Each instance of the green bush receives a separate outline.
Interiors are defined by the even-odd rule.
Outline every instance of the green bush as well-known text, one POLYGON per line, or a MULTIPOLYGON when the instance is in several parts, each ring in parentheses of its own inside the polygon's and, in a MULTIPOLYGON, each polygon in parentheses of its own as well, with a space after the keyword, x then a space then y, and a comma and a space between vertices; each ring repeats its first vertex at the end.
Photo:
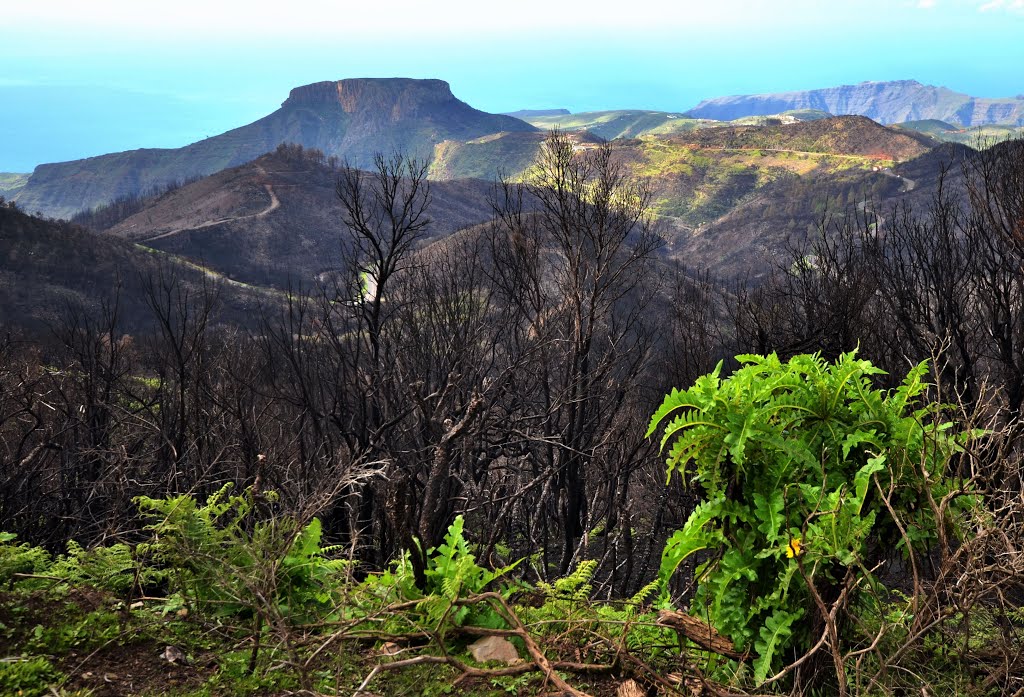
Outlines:
MULTIPOLYGON (((191 494, 159 499, 143 497, 137 499, 140 510, 153 516, 155 520, 146 527, 152 534, 151 542, 139 546, 139 553, 148 556, 168 572, 172 592, 204 611, 223 616, 258 615, 273 610, 274 614, 301 621, 322 617, 335 607, 333 593, 345 576, 347 561, 328 558, 333 548, 321 547, 321 523, 316 517, 304 525, 289 516, 260 518, 255 511, 256 497, 250 489, 237 495, 230 495, 229 484, 200 504, 191 494)), ((265 492, 263 498, 273 498, 265 492)))
POLYGON ((144 581, 140 577, 140 572, 136 564, 132 548, 124 543, 117 543, 107 547, 97 547, 87 550, 73 540, 67 542, 67 554, 59 556, 46 574, 63 579, 71 586, 86 586, 110 591, 121 597, 127 596, 140 580, 144 582, 152 581, 154 572, 146 569, 144 581))
POLYGON ((667 541, 659 573, 664 586, 683 560, 702 549, 709 558, 697 567, 698 587, 692 608, 733 641, 739 651, 752 650, 755 683, 763 682, 790 649, 806 650, 818 637, 821 619, 810 591, 835 599, 839 588, 852 580, 853 592, 875 582, 869 568, 887 547, 924 551, 935 543, 939 526, 953 522, 936 520, 931 504, 959 486, 950 476, 949 461, 972 433, 954 435, 953 423, 943 420, 941 407, 921 404, 927 367, 924 362, 912 369, 898 389, 888 392, 873 388, 870 377, 883 372, 850 352, 830 364, 817 355, 800 355, 783 364, 776 355, 737 357, 743 366, 727 379, 720 378, 721 364, 686 391, 673 390, 652 418, 648 436, 663 428, 669 478, 675 471, 699 489, 703 499, 682 528, 667 541))
POLYGON ((48 659, 41 657, 33 657, 22 660, 14 659, 0 661, 0 694, 22 697, 40 697, 51 694, 50 686, 56 684, 60 681, 60 675, 48 659))
POLYGON ((50 555, 41 548, 32 546, 27 543, 15 543, 17 536, 12 533, 0 532, 0 584, 7 584, 18 574, 28 574, 39 573, 47 569, 51 562, 50 555))

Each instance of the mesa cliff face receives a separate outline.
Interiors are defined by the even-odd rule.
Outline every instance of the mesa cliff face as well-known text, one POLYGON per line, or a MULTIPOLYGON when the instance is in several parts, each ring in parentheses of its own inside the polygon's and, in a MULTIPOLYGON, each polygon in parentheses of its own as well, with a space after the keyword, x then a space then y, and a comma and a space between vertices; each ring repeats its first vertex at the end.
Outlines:
POLYGON ((319 108, 339 105, 345 113, 372 112, 380 114, 390 114, 390 119, 415 118, 421 109, 467 106, 454 97, 447 82, 440 80, 420 80, 401 78, 382 79, 350 79, 314 83, 292 89, 287 100, 282 103, 282 108, 300 107, 319 108))
POLYGON ((144 149, 37 167, 17 199, 23 209, 62 218, 128 194, 140 193, 174 182, 209 174, 253 160, 287 142, 321 150, 362 167, 372 163, 373 154, 397 152, 420 158, 430 157, 436 144, 448 140, 464 140, 505 131, 532 131, 536 128, 516 118, 480 112, 456 98, 444 80, 372 79, 367 78, 322 82, 293 89, 279 110, 253 123, 178 149, 144 149))
POLYGON ((687 113, 693 117, 729 120, 750 116, 767 115, 793 109, 818 109, 838 115, 861 115, 886 124, 935 119, 967 127, 992 123, 1024 123, 1024 100, 1018 98, 996 99, 983 99, 956 92, 947 88, 925 85, 913 80, 883 82, 871 82, 805 91, 722 97, 706 100, 687 113))

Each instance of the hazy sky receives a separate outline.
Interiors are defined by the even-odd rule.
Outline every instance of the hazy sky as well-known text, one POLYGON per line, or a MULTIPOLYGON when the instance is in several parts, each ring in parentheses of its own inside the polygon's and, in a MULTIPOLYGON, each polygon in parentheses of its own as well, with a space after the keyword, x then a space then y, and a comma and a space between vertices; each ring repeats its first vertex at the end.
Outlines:
POLYGON ((37 164, 132 148, 179 146, 249 122, 276 109, 293 86, 348 77, 432 77, 447 80, 458 98, 487 111, 561 107, 576 111, 617 108, 641 108, 682 111, 711 96, 823 87, 869 80, 915 79, 980 96, 1010 96, 1024 92, 1024 0, 750 0, 590 2, 538 0, 495 2, 460 0, 292 0, 276 3, 191 0, 157 3, 134 0, 34 0, 0 9, 0 171, 30 171, 37 164))

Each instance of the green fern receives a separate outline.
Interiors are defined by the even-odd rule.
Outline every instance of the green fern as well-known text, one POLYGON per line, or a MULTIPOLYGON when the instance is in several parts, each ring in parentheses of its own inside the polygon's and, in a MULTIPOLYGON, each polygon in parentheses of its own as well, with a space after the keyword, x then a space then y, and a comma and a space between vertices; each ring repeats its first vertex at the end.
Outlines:
POLYGON ((588 599, 592 590, 591 581, 597 566, 597 560, 583 560, 570 575, 555 580, 552 585, 542 581, 538 582, 537 587, 544 594, 548 600, 561 600, 580 601, 588 599))
POLYGON ((51 561, 50 555, 43 549, 26 543, 15 543, 17 536, 12 533, 0 532, 0 584, 5 584, 10 582, 16 574, 39 574, 44 572, 49 568, 51 561))
POLYGON ((160 575, 155 570, 147 569, 143 572, 137 564, 132 548, 125 544, 119 543, 106 547, 98 547, 87 550, 73 540, 67 543, 67 554, 58 558, 50 569, 49 574, 63 579, 73 586, 86 586, 110 591, 121 596, 128 595, 139 582, 145 584, 156 581, 160 575))
POLYGON ((660 579, 655 579, 643 587, 632 596, 624 605, 627 618, 635 616, 645 605, 649 600, 657 596, 662 586, 660 579))
POLYGON ((473 606, 466 605, 454 606, 457 601, 485 591, 492 583, 512 571, 522 560, 492 571, 479 566, 463 534, 464 518, 459 514, 449 527, 442 543, 435 549, 428 550, 428 563, 425 572, 427 582, 426 597, 420 602, 420 608, 427 613, 429 620, 435 625, 447 616, 456 627, 468 623, 478 626, 498 628, 503 627, 505 623, 489 605, 473 606))
POLYGON ((733 641, 738 650, 755 649, 755 682, 763 682, 789 647, 807 648, 812 638, 803 614, 811 599, 797 566, 802 561, 808 580, 821 587, 835 586, 850 568, 868 585, 874 582, 863 565, 871 549, 905 538, 920 552, 937 540, 937 527, 948 523, 933 519, 927 496, 939 499, 960 486, 950 478, 948 461, 974 433, 953 437, 954 425, 942 420, 942 406, 919 407, 925 388, 926 362, 913 368, 896 391, 875 390, 870 379, 883 372, 851 351, 830 364, 818 355, 798 355, 784 363, 776 355, 736 357, 743 366, 727 379, 720 379, 721 365, 686 390, 672 390, 652 418, 648 436, 662 430, 668 478, 677 472, 703 493, 704 500, 665 545, 659 576, 666 602, 668 582, 684 560, 704 548, 716 550, 697 570, 698 586, 692 605, 707 613, 715 627, 733 641), (902 535, 888 506, 872 495, 876 483, 886 489, 895 483, 892 503, 907 533, 902 535))
POLYGON ((592 590, 592 579, 597 567, 597 560, 584 560, 568 575, 549 583, 541 581, 537 583, 537 589, 542 594, 543 602, 541 607, 527 610, 527 618, 531 621, 539 623, 544 633, 555 634, 576 632, 581 633, 585 631, 584 623, 590 627, 597 618, 590 613, 588 604, 592 590))
MULTIPOLYGON (((146 526, 152 535, 151 541, 139 546, 139 552, 170 572, 171 590, 206 612, 223 615, 245 615, 267 612, 266 603, 273 603, 278 613, 297 621, 327 616, 337 605, 335 594, 348 570, 346 561, 328 559, 321 544, 321 523, 315 518, 304 525, 286 515, 263 519, 257 513, 252 490, 232 495, 230 483, 200 504, 191 494, 163 499, 137 498, 140 511, 150 514, 152 521, 146 526)), ((262 492, 263 500, 274 500, 273 492, 262 492)))
MULTIPOLYGON (((596 636, 606 637, 612 646, 622 643, 630 650, 650 656, 659 654, 667 647, 672 645, 674 635, 671 630, 657 625, 655 612, 646 604, 649 599, 656 597, 662 586, 659 580, 651 581, 626 601, 600 602, 591 599, 593 577, 598 565, 597 560, 587 560, 580 563, 572 573, 550 583, 538 582, 537 589, 544 600, 540 607, 531 606, 519 608, 521 615, 533 631, 550 636, 557 636, 560 641, 587 644, 596 636)), ((599 660, 611 660, 612 656, 604 656, 599 660)))

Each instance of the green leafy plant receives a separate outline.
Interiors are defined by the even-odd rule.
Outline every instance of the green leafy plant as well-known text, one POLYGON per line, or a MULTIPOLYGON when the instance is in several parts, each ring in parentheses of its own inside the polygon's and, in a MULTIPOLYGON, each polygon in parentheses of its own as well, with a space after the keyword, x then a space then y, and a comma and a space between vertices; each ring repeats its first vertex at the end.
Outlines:
POLYGON ((60 675, 48 659, 41 656, 23 659, 0 660, 0 684, 3 690, 2 694, 23 697, 38 697, 56 693, 51 692, 51 686, 60 682, 60 675))
POLYGON ((916 365, 896 391, 887 392, 873 388, 870 377, 883 372, 851 351, 830 364, 817 355, 800 355, 783 364, 776 355, 737 357, 743 366, 727 379, 720 378, 722 364, 687 390, 673 390, 652 418, 648 436, 663 428, 662 449, 667 451, 667 474, 677 473, 698 489, 703 498, 682 528, 670 537, 663 551, 660 578, 667 594, 667 582, 684 560, 703 549, 707 559, 697 567, 698 587, 693 606, 742 651, 752 650, 755 683, 772 674, 790 648, 807 649, 813 639, 809 629, 822 621, 813 596, 836 598, 841 586, 873 583, 869 561, 888 545, 922 551, 937 540, 938 528, 953 521, 936 520, 929 502, 956 490, 959 484, 950 477, 948 463, 971 433, 954 436, 951 422, 942 421, 942 407, 921 404, 927 364, 916 365))
POLYGON ((441 545, 428 551, 428 561, 425 573, 427 584, 427 593, 421 605, 433 622, 448 614, 455 627, 467 623, 477 626, 498 628, 504 626, 504 622, 489 604, 455 606, 455 601, 483 592, 493 582, 513 570, 521 560, 499 569, 489 570, 479 566, 463 534, 464 524, 463 516, 458 515, 449 527, 441 545))
POLYGON ((68 584, 108 590, 120 596, 126 596, 138 582, 152 582, 162 575, 152 569, 147 569, 143 573, 138 567, 131 547, 122 543, 86 549, 72 539, 67 544, 67 553, 59 557, 46 573, 64 579, 68 584))
POLYGON ((51 561, 50 555, 43 549, 26 543, 16 543, 17 536, 12 533, 0 532, 0 584, 8 583, 18 574, 25 574, 40 573, 49 568, 51 561))
POLYGON ((48 618, 44 624, 37 624, 23 646, 34 652, 46 654, 74 649, 83 650, 91 650, 112 642, 125 638, 122 618, 110 604, 88 611, 73 603, 68 603, 62 607, 57 622, 48 618))
POLYGON ((583 560, 570 575, 556 579, 550 583, 542 581, 537 582, 537 590, 542 594, 543 604, 535 610, 528 610, 527 616, 531 621, 540 622, 546 633, 561 633, 576 627, 581 619, 591 619, 588 603, 592 590, 591 580, 597 567, 597 560, 583 560))
MULTIPOLYGON (((145 497, 136 499, 140 509, 156 519, 146 527, 152 533, 152 540, 138 547, 138 551, 170 571, 171 591, 206 611, 227 616, 241 616, 263 612, 273 605, 274 614, 298 621, 324 615, 333 610, 333 590, 345 576, 348 561, 329 557, 334 548, 321 546, 321 524, 316 518, 303 525, 289 516, 259 518, 255 509, 256 497, 251 490, 235 495, 231 494, 229 484, 200 504, 191 494, 157 500, 145 497)), ((273 500, 273 494, 265 492, 260 495, 265 500, 273 500)))
POLYGON ((570 575, 549 582, 539 581, 535 586, 543 601, 537 607, 535 603, 519 609, 523 620, 542 635, 556 637, 558 641, 583 645, 592 642, 595 637, 603 637, 607 646, 622 646, 650 657, 660 655, 663 647, 672 646, 673 632, 656 624, 657 615, 647 602, 658 594, 659 582, 655 580, 643 587, 631 597, 620 601, 600 602, 591 599, 593 576, 598 566, 597 560, 583 560, 570 575))

